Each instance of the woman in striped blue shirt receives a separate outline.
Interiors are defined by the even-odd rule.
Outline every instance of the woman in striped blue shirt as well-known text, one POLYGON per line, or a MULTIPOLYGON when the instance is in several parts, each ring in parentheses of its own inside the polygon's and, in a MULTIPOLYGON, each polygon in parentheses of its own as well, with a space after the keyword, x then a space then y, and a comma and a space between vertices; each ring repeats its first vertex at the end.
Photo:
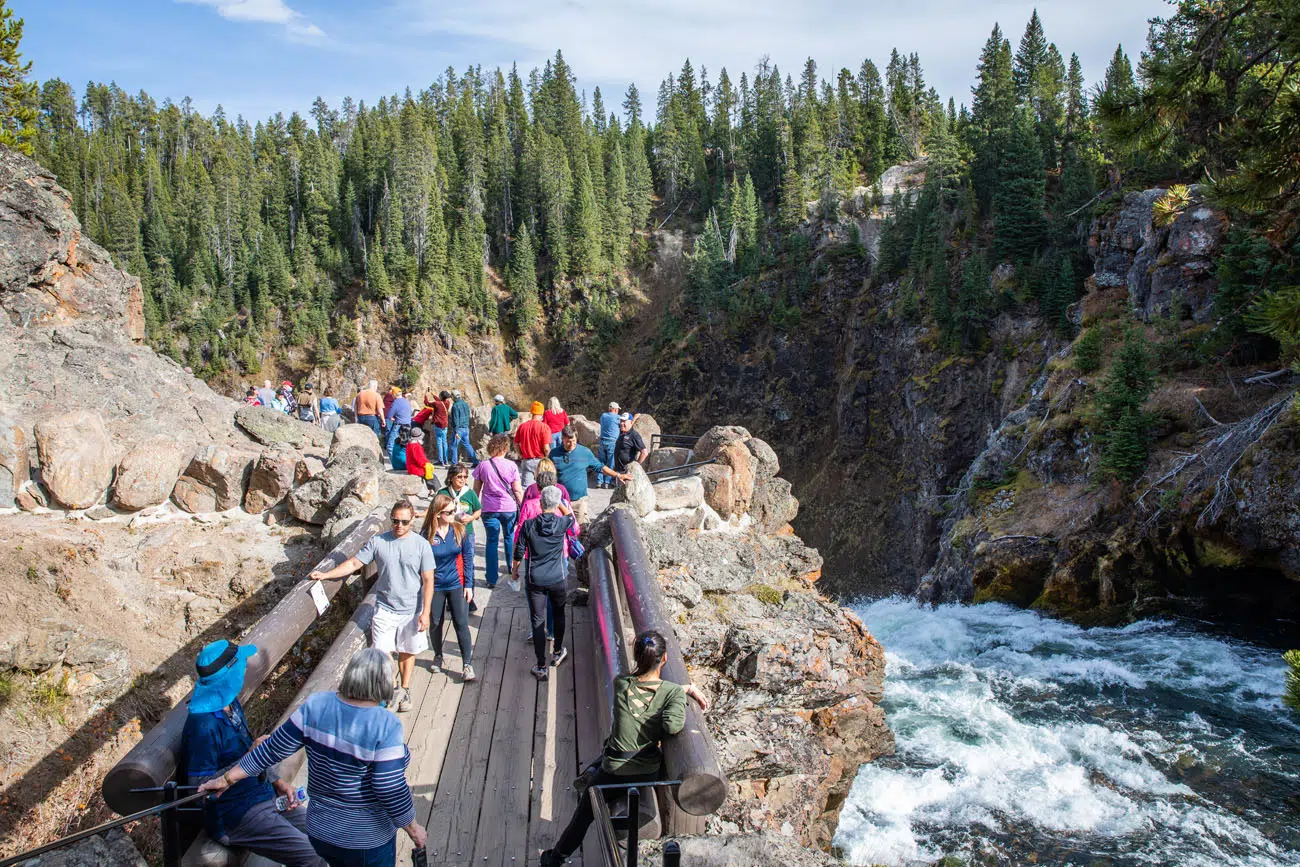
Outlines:
POLYGON ((409 757, 398 718, 384 707, 392 696, 396 676, 390 655, 372 647, 359 651, 348 663, 337 693, 316 693, 304 701, 287 720, 223 775, 204 783, 200 790, 219 794, 231 785, 259 773, 305 747, 308 761, 308 802, 306 828, 313 847, 331 867, 390 867, 395 864, 397 828, 406 831, 416 849, 424 847, 426 832, 416 819, 413 799, 405 775, 409 757))

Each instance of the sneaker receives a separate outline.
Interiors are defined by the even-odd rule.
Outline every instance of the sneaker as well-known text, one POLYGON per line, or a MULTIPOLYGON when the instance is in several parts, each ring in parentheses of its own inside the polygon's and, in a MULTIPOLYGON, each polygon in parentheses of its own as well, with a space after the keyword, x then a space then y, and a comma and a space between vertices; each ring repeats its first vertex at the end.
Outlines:
POLYGON ((408 689, 398 686, 394 700, 396 711, 401 713, 411 710, 412 702, 408 689))
POLYGON ((463 668, 463 682, 471 682, 476 681, 477 677, 472 665, 466 663, 463 668))
POLYGON ((474 599, 470 598, 468 605, 468 611, 472 613, 478 611, 478 607, 474 599))
POLYGON ((511 591, 515 592, 519 592, 521 585, 519 581, 512 578, 508 580, 508 585, 511 591))
POLYGON ((598 764, 591 764, 580 775, 573 780, 572 786, 579 798, 583 797, 595 780, 597 771, 601 765, 598 764))
POLYGON ((560 867, 565 863, 565 859, 552 849, 542 850, 540 857, 540 867, 560 867))
POLYGON ((433 667, 439 670, 443 669, 444 665, 444 656, 440 653, 435 655, 433 659, 433 667))
POLYGON ((544 681, 548 679, 548 669, 543 666, 534 666, 531 670, 532 675, 539 681, 544 681))
POLYGON ((559 650, 552 654, 550 662, 552 667, 557 667, 564 662, 568 655, 567 648, 561 646, 559 650))

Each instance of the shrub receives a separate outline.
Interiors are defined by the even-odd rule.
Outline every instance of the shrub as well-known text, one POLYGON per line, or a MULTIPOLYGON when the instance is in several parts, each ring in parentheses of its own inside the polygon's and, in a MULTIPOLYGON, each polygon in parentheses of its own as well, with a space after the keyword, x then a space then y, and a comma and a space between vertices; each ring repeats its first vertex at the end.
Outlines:
POLYGON ((1153 221, 1155 225, 1162 228, 1170 225, 1183 213, 1190 204, 1191 198, 1189 188, 1182 184, 1174 184, 1153 203, 1153 221))
POLYGON ((1076 365, 1079 371, 1084 374, 1091 374, 1100 369, 1102 351, 1104 347, 1104 340, 1101 330, 1095 326, 1090 326, 1084 330, 1074 345, 1074 353, 1076 365))

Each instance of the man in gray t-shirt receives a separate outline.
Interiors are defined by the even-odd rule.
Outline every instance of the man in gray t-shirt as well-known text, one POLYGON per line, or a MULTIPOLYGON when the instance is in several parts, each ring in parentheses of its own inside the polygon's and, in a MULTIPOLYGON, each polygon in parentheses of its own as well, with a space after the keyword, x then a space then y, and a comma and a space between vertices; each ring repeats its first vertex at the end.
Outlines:
POLYGON ((428 632, 433 594, 435 561, 431 546, 424 538, 413 532, 414 511, 409 502, 399 501, 392 509, 392 531, 372 537, 355 556, 330 570, 310 573, 309 578, 317 580, 338 578, 356 571, 373 561, 377 566, 376 609, 372 617, 370 632, 372 646, 390 653, 397 652, 401 686, 393 700, 399 713, 410 709, 409 687, 416 655, 429 647, 428 632))

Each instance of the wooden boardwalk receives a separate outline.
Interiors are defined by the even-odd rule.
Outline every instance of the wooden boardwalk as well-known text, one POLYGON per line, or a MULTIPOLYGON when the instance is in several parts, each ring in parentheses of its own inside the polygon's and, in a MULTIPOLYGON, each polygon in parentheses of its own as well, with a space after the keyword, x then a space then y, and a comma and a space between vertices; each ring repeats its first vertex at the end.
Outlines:
MULTIPOLYGON (((459 648, 449 620, 445 626, 443 670, 434 669, 432 650, 419 656, 411 684, 412 710, 400 715, 412 758, 408 774, 420 820, 428 830, 427 848, 430 864, 519 867, 536 864, 538 852, 554 842, 577 802, 571 783, 583 762, 598 755, 603 734, 597 731, 589 609, 569 605, 568 659, 542 683, 529 673, 534 661, 529 629, 529 614, 523 592, 511 591, 504 577, 491 591, 485 586, 484 528, 475 524, 477 611, 469 617, 477 682, 463 684, 459 648)), ((607 505, 609 493, 592 490, 592 516, 607 505)), ((399 833, 398 864, 409 863, 410 841, 399 833)), ((570 864, 583 865, 582 851, 574 854, 570 864)))

